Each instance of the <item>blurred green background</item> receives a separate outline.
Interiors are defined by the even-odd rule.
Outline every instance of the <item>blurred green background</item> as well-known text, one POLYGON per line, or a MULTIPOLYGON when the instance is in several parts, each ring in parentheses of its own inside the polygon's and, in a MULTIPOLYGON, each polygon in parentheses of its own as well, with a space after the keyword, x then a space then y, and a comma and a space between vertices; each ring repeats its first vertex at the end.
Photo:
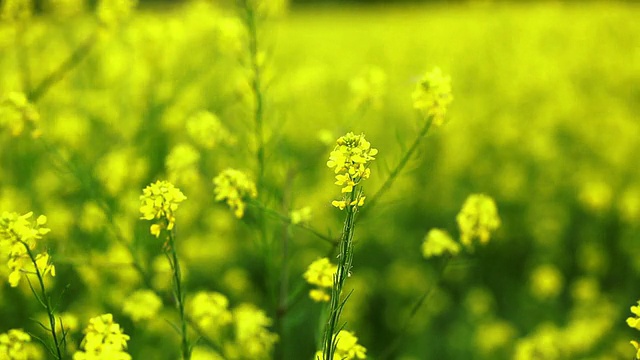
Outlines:
MULTIPOLYGON (((634 353, 628 341, 638 335, 624 323, 631 307, 640 297, 640 166, 640 8, 636 3, 592 2, 500 3, 477 1, 460 3, 294 6, 281 18, 261 24, 260 43, 265 52, 265 115, 267 167, 266 202, 283 213, 309 205, 314 213, 309 225, 323 233, 340 234, 343 215, 329 204, 340 195, 326 162, 334 140, 348 131, 363 132, 379 153, 364 191, 371 195, 382 183, 423 124, 412 109, 411 93, 422 74, 436 65, 451 76, 454 99, 446 125, 432 132, 389 193, 358 222, 353 275, 346 285, 355 289, 345 311, 348 328, 355 332, 373 360, 381 355, 399 332, 414 302, 426 289, 436 287, 391 359, 627 359, 634 353), (469 193, 485 193, 496 199, 503 225, 488 245, 454 260, 436 286, 439 261, 422 259, 419 248, 429 228, 440 227, 457 236, 455 216, 469 193), (373 70, 385 75, 364 94, 375 101, 357 108, 358 80, 373 70)), ((180 252, 184 263, 187 291, 207 290, 223 292, 233 304, 250 301, 276 317, 263 253, 257 243, 254 208, 240 221, 223 205, 214 202, 211 179, 227 166, 255 172, 251 95, 242 58, 246 54, 232 6, 187 1, 167 7, 142 6, 121 29, 99 40, 87 57, 37 101, 44 139, 62 152, 53 157, 39 141, 2 132, 0 146, 0 210, 47 214, 52 231, 47 241, 58 270, 51 291, 61 297, 60 311, 76 314, 83 324, 97 313, 112 311, 131 339, 129 348, 134 358, 177 359, 178 338, 163 318, 175 318, 168 290, 163 312, 150 324, 136 324, 121 313, 123 298, 142 285, 134 272, 121 264, 132 260, 115 242, 103 215, 94 208, 98 196, 115 208, 115 222, 135 246, 159 289, 168 288, 168 273, 158 265, 162 254, 138 214, 140 190, 152 181, 169 177, 187 196, 178 217, 180 252), (217 115, 235 140, 207 149, 197 145, 184 127, 189 117, 204 109, 217 115), (201 154, 195 165, 170 174, 165 158, 180 144, 191 144, 201 154), (56 157, 69 158, 86 176, 82 183, 56 157)), ((37 83, 55 69, 97 26, 85 12, 45 11, 35 16, 23 32, 31 81, 37 83)), ((304 297, 282 319, 278 356, 285 359, 312 359, 322 306, 304 297)), ((0 288, 0 333, 15 326, 38 331, 30 320, 41 311, 27 288, 13 289, 5 283, 0 288)), ((290 232, 288 261, 290 290, 305 289, 302 274, 311 261, 328 253, 329 245, 310 234, 295 228, 290 232)), ((26 91, 12 25, 3 23, 0 32, 0 93, 26 91)), ((269 223, 275 243, 289 233, 275 220, 269 223)), ((275 255, 276 268, 285 263, 280 253, 275 255)))

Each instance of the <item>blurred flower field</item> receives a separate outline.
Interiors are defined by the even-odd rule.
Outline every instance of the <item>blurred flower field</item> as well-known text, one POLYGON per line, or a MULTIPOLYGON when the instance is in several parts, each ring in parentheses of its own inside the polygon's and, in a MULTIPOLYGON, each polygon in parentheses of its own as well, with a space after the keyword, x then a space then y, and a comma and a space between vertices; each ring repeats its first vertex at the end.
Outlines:
POLYGON ((276 0, 189 1, 163 6, 138 6, 129 0, 47 0, 2 0, 0 12, 0 359, 403 359, 609 360, 639 358, 640 277, 640 55, 640 7, 633 3, 497 3, 481 1, 449 5, 291 6, 276 0))

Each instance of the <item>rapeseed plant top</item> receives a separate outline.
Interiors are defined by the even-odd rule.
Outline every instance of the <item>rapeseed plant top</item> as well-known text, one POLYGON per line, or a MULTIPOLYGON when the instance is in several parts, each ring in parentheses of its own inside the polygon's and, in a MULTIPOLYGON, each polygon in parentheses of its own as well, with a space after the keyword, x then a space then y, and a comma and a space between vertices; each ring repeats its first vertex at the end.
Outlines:
POLYGON ((311 263, 303 275, 304 279, 310 284, 316 286, 317 288, 311 290, 309 295, 315 302, 326 302, 330 300, 330 296, 327 290, 330 290, 333 284, 333 278, 337 271, 337 265, 331 263, 328 258, 324 257, 317 260, 311 263))
POLYGON ((226 296, 217 292, 206 292, 202 291, 195 294, 189 305, 189 312, 192 319, 202 328, 208 330, 212 328, 215 332, 222 327, 231 323, 232 321, 232 315, 228 307, 229 302, 226 296))
POLYGON ((239 355, 235 356, 230 354, 229 358, 264 359, 268 358, 275 343, 278 339, 278 335, 269 331, 268 327, 272 325, 272 321, 264 312, 253 305, 245 303, 238 306, 232 311, 235 328, 235 343, 229 348, 230 352, 239 355))
POLYGON ((31 342, 31 338, 29 334, 20 329, 12 329, 7 332, 0 334, 0 358, 8 360, 26 360, 31 358, 29 353, 25 345, 31 342))
MULTIPOLYGON (((343 360, 362 359, 366 359, 366 348, 357 343, 358 339, 351 331, 341 330, 338 334, 333 336, 336 338, 337 345, 335 353, 333 355, 333 360, 343 360)), ((322 352, 318 351, 315 356, 316 359, 322 359, 322 352)))
POLYGON ((452 255, 457 255, 460 251, 460 245, 452 239, 450 235, 445 230, 437 229, 431 229, 425 237, 422 247, 422 253, 425 258, 430 258, 436 256, 440 256, 446 253, 452 255))
POLYGON ((488 243, 492 232, 500 226, 501 222, 495 202, 491 197, 483 194, 471 194, 465 201, 461 210, 458 214, 456 218, 460 230, 461 242, 466 246, 471 248, 473 239, 477 238, 483 245, 488 243))
POLYGON ((46 216, 42 215, 38 217, 34 222, 29 219, 33 216, 32 212, 22 215, 15 213, 3 212, 0 218, 0 250, 4 253, 8 253, 8 260, 7 264, 11 271, 8 278, 9 283, 13 287, 18 286, 22 273, 35 274, 37 269, 43 277, 48 274, 55 277, 55 267, 50 261, 50 256, 45 252, 35 255, 32 260, 31 251, 35 249, 37 240, 41 239, 46 234, 51 230, 44 227, 47 220, 46 216))
MULTIPOLYGON (((353 193, 354 187, 359 184, 361 180, 369 178, 370 174, 369 163, 374 159, 379 150, 371 148, 371 144, 366 140, 364 134, 356 135, 352 132, 350 132, 339 138, 336 145, 330 155, 327 165, 329 168, 333 168, 335 173, 336 185, 342 186, 341 193, 353 193)), ((358 193, 353 199, 336 200, 332 202, 333 206, 343 209, 348 205, 353 206, 362 206, 364 202, 365 197, 358 193)))
POLYGON ((229 168, 222 172, 212 180, 215 186, 214 192, 215 194, 215 201, 225 200, 229 207, 233 210, 236 217, 242 219, 246 205, 244 199, 257 197, 257 191, 255 183, 243 172, 239 170, 229 168))
POLYGON ((433 117, 433 126, 439 126, 443 124, 447 109, 453 98, 451 88, 451 81, 449 76, 445 76, 440 69, 436 67, 431 71, 425 74, 418 83, 412 95, 414 108, 420 111, 426 117, 433 117))
MULTIPOLYGON (((640 302, 639 300, 636 306, 631 306, 630 310, 634 315, 636 317, 629 317, 626 321, 629 327, 640 330, 640 302)), ((640 359, 640 342, 633 340, 629 342, 634 346, 636 352, 635 359, 640 359)))
POLYGON ((175 224, 175 212, 182 201, 186 200, 186 196, 177 188, 172 184, 166 181, 159 181, 159 180, 143 189, 143 193, 140 197, 141 203, 140 211, 142 215, 140 219, 151 220, 157 220, 159 221, 151 226, 149 231, 158 238, 162 229, 172 230, 175 224))
POLYGON ((128 315, 134 322, 150 319, 154 317, 162 307, 162 301, 152 290, 139 290, 128 296, 124 302, 123 309, 123 313, 128 315))
POLYGON ((130 338, 128 335, 124 334, 119 324, 114 322, 112 314, 104 314, 90 319, 88 327, 84 330, 85 336, 80 345, 81 350, 75 352, 73 356, 73 360, 101 360, 105 359, 114 360, 131 360, 131 356, 126 352, 127 342, 130 338))

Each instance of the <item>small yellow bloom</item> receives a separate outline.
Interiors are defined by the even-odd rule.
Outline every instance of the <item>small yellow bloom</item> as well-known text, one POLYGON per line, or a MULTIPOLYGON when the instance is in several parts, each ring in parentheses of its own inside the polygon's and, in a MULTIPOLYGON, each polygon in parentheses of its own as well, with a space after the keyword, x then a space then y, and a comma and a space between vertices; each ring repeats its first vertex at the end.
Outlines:
POLYGON ((201 328, 218 332, 220 328, 231 323, 232 321, 232 315, 228 307, 229 302, 226 296, 220 293, 214 292, 206 292, 203 291, 196 293, 189 303, 188 309, 189 313, 193 319, 201 328))
POLYGON ((84 331, 85 335, 80 346, 81 350, 75 352, 73 356, 73 360, 94 360, 101 359, 124 360, 131 360, 131 356, 126 352, 127 342, 130 338, 128 335, 124 334, 119 324, 114 322, 112 314, 104 314, 90 319, 88 327, 84 331))
MULTIPOLYGON (((351 332, 345 330, 341 330, 337 335, 333 335, 335 340, 337 337, 337 343, 336 350, 333 357, 333 360, 345 360, 362 359, 366 359, 366 348, 359 344, 358 343, 358 338, 351 332)), ((315 356, 315 358, 322 359, 322 351, 318 351, 315 356)))
POLYGON ((215 186, 214 192, 215 194, 215 201, 226 200, 227 205, 233 210, 236 217, 241 218, 243 217, 246 204, 245 205, 244 198, 257 198, 257 190, 255 185, 244 172, 231 168, 225 170, 212 180, 215 186))
POLYGON ((435 68, 430 72, 426 73, 417 85, 412 95, 414 107, 427 117, 433 117, 433 126, 439 126, 443 124, 447 109, 453 98, 451 94, 451 81, 449 76, 445 76, 439 68, 435 68))
POLYGON ((337 265, 331 263, 328 258, 324 257, 317 260, 311 263, 303 275, 304 278, 309 284, 317 286, 310 291, 310 296, 314 301, 321 302, 330 300, 330 296, 327 291, 333 286, 333 278, 337 270, 337 265))
POLYGON ((30 359, 28 351, 25 345, 31 342, 31 338, 29 334, 20 329, 12 329, 7 332, 0 334, 0 359, 13 360, 25 360, 30 359))
POLYGON ((312 211, 311 207, 307 206, 303 207, 303 208, 291 211, 290 214, 290 220, 292 224, 297 224, 304 223, 308 222, 311 218, 312 211))
POLYGON ((501 223, 495 202, 491 197, 483 194, 471 194, 465 201, 461 210, 458 214, 456 218, 460 230, 461 242, 469 248, 472 244, 473 239, 477 238, 483 245, 488 243, 492 232, 499 227, 501 223))
POLYGON ((132 294, 124 301, 123 312, 128 315, 135 322, 151 319, 155 316, 162 307, 162 301, 152 290, 138 290, 132 294))
POLYGON ((439 229, 431 229, 425 237, 422 247, 422 253, 425 258, 429 258, 435 256, 440 256, 446 253, 453 255, 457 255, 460 251, 460 245, 454 241, 446 231, 439 229))
POLYGON ((140 196, 141 204, 140 211, 142 215, 140 219, 149 220, 156 220, 157 222, 150 227, 150 232, 158 238, 162 229, 172 230, 175 224, 175 212, 182 201, 186 200, 186 196, 177 188, 172 184, 166 181, 157 181, 143 189, 143 195, 140 196))

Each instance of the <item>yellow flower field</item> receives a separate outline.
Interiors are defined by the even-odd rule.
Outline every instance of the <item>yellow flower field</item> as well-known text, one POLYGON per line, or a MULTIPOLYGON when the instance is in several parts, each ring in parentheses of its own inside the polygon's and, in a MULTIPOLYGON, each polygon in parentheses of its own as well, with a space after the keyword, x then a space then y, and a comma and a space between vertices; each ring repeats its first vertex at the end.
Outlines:
POLYGON ((634 3, 495 3, 490 1, 383 5, 300 5, 279 0, 189 1, 152 5, 131 0, 0 0, 0 359, 181 359, 185 360, 336 359, 434 359, 592 360, 639 359, 640 239, 640 7, 634 3))

